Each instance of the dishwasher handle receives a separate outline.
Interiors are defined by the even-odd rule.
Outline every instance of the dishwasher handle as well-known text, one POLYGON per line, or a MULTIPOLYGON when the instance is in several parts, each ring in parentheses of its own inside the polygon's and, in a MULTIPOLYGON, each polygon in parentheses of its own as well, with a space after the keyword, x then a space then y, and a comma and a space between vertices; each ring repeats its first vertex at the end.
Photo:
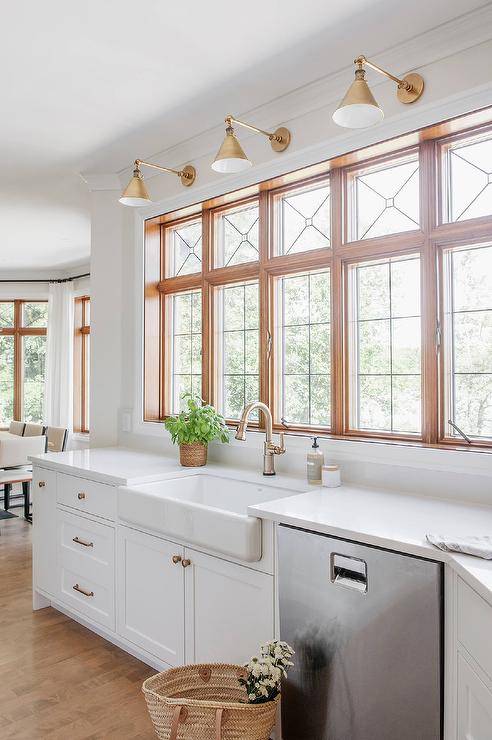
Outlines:
POLYGON ((360 593, 367 593, 367 563, 361 559, 344 555, 337 553, 331 553, 330 559, 331 581, 333 584, 342 586, 356 591, 360 593))

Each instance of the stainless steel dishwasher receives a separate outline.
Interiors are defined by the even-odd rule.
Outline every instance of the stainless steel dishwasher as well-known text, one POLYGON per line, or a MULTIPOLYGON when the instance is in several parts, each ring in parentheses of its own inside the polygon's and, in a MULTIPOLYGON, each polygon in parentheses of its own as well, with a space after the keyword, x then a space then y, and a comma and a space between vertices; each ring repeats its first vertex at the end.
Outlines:
POLYGON ((282 693, 282 740, 439 740, 442 736, 442 656, 443 576, 441 564, 427 560, 281 525, 278 529, 280 617, 280 636, 295 649, 295 665, 284 682, 282 693))

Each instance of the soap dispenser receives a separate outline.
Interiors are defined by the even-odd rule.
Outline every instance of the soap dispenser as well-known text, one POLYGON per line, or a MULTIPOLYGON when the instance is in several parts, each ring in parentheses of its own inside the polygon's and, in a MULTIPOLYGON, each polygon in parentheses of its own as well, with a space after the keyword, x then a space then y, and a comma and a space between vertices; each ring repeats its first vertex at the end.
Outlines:
POLYGON ((321 485, 322 481, 322 468, 324 464, 324 454, 320 449, 317 441, 317 437, 313 437, 313 444, 307 456, 307 479, 310 484, 317 485, 321 485))

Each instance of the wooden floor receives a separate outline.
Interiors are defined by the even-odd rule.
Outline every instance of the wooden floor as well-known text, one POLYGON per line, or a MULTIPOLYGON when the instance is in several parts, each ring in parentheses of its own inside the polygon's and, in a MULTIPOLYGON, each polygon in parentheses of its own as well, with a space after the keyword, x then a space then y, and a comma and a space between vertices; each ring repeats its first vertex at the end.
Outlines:
POLYGON ((9 738, 69 740, 110 738, 148 740, 155 738, 141 691, 142 682, 153 670, 52 608, 33 612, 31 606, 31 526, 20 517, 0 522, 0 739, 5 740, 9 738))

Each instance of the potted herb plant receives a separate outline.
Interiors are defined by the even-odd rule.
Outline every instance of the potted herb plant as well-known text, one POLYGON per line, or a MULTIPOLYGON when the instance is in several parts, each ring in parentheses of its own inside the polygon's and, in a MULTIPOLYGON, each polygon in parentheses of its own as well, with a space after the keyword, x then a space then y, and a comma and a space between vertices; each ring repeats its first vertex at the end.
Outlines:
POLYGON ((229 433, 224 418, 210 405, 204 404, 202 400, 188 393, 182 397, 186 402, 186 408, 175 416, 168 417, 164 423, 165 427, 170 433, 173 444, 178 444, 180 449, 180 465, 187 467, 204 466, 207 460, 208 443, 214 440, 219 440, 223 443, 229 443, 229 433))

